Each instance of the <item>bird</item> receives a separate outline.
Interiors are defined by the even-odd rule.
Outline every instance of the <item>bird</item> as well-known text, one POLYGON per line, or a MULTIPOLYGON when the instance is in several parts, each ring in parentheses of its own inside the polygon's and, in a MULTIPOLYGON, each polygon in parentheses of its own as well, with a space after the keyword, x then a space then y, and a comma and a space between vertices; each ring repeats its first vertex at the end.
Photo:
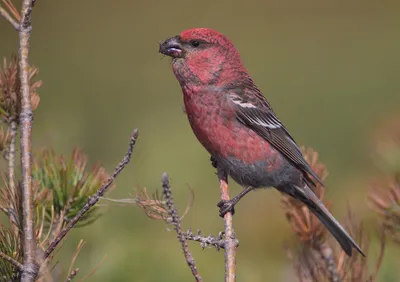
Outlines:
POLYGON ((305 204, 334 236, 346 254, 351 257, 353 248, 365 257, 364 252, 328 210, 312 190, 316 182, 324 186, 323 182, 308 164, 295 140, 275 113, 270 104, 247 72, 237 49, 229 38, 215 30, 208 28, 191 28, 166 40, 159 45, 159 53, 172 58, 172 70, 182 89, 185 110, 191 127, 198 140, 211 155, 214 163, 240 185, 246 188, 230 200, 218 203, 221 217, 228 212, 234 212, 234 207, 244 195, 253 189, 274 187, 281 192, 289 195, 305 204))

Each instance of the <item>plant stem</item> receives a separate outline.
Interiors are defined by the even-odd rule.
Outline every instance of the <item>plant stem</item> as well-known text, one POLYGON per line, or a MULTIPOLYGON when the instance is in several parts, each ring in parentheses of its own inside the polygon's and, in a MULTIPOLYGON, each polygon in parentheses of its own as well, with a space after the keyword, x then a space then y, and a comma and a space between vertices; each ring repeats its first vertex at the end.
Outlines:
POLYGON ((323 243, 320 247, 320 253, 325 263, 327 271, 329 275, 329 278, 331 282, 340 282, 342 281, 338 272, 335 260, 332 249, 327 243, 323 243))
POLYGON ((199 273, 196 266, 195 261, 189 249, 188 244, 186 238, 183 233, 179 216, 175 205, 173 200, 171 187, 169 181, 168 175, 165 172, 162 177, 162 182, 163 192, 168 212, 171 218, 171 222, 178 236, 177 237, 181 244, 185 259, 187 263, 191 270, 193 276, 197 282, 203 282, 202 278, 199 273))
POLYGON ((115 179, 121 172, 130 161, 132 154, 134 146, 138 137, 138 129, 135 129, 131 135, 130 142, 128 150, 123 159, 115 168, 113 173, 103 185, 99 188, 95 194, 89 197, 88 201, 73 219, 72 218, 69 222, 57 236, 50 244, 44 254, 45 261, 49 256, 55 249, 61 241, 67 234, 83 216, 87 212, 95 205, 104 194, 114 181, 115 179))
POLYGON ((19 28, 19 23, 13 18, 12 17, 4 8, 0 6, 0 15, 1 15, 15 28, 18 32, 19 28))
MULTIPOLYGON (((11 193, 11 198, 16 200, 17 194, 15 183, 15 157, 16 147, 15 149, 16 144, 17 122, 13 117, 9 124, 8 130, 10 135, 10 139, 11 139, 9 148, 8 153, 8 186, 11 193)), ((9 212, 9 216, 12 228, 14 234, 18 236, 19 230, 18 218, 16 218, 17 212, 17 208, 12 200, 9 204, 10 206, 9 212)))
POLYGON ((22 188, 23 229, 24 260, 21 278, 21 282, 29 282, 34 281, 38 272, 38 268, 35 262, 36 249, 36 245, 34 233, 34 217, 32 201, 33 197, 32 191, 31 158, 31 136, 33 117, 29 80, 29 65, 28 61, 30 36, 32 28, 31 21, 31 14, 34 0, 22 0, 21 19, 19 29, 19 74, 21 87, 20 91, 21 95, 20 131, 21 135, 20 139, 21 149, 22 188))
POLYGON ((0 258, 5 260, 12 264, 13 265, 20 271, 24 270, 23 269, 23 265, 21 263, 2 252, 0 252, 0 258))
MULTIPOLYGON (((233 226, 233 217, 231 212, 227 212, 224 216, 225 234, 225 282, 236 282, 236 252, 237 242, 234 231, 233 226)), ((220 182, 221 198, 223 200, 228 201, 230 200, 228 188, 227 173, 218 167, 218 177, 220 182)))

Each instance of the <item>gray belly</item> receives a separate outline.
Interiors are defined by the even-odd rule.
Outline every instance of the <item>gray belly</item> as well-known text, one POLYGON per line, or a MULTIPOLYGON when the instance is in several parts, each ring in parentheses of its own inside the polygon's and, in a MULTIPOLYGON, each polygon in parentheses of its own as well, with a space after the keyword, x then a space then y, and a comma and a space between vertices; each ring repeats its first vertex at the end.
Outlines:
POLYGON ((255 188, 266 187, 283 187, 289 184, 299 184, 302 180, 301 172, 286 160, 278 169, 267 170, 268 164, 266 160, 259 161, 254 164, 247 164, 235 158, 220 158, 216 157, 218 163, 231 177, 234 181, 243 186, 251 186, 255 188))

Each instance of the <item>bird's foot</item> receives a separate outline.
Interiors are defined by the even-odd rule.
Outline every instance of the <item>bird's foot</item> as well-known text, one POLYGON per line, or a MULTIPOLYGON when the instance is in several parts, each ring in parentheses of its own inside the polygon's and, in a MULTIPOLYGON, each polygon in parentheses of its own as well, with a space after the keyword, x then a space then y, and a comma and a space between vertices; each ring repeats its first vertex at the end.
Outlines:
POLYGON ((211 163, 214 168, 217 168, 217 161, 215 157, 213 156, 211 156, 210 159, 211 163))
POLYGON ((233 216, 235 212, 234 207, 236 203, 235 201, 231 200, 222 200, 216 205, 220 208, 219 213, 220 217, 224 217, 226 213, 231 212, 231 213, 233 216))

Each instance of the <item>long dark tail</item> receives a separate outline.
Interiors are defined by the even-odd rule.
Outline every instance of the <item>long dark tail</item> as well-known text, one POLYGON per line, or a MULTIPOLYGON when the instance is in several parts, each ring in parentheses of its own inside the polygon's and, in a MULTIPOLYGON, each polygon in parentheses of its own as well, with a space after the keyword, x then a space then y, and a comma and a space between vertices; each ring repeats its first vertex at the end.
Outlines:
POLYGON ((305 203, 307 206, 317 217, 325 226, 336 239, 338 241, 342 248, 348 256, 352 256, 352 250, 353 246, 361 255, 365 256, 364 252, 361 249, 357 244, 334 217, 330 213, 324 205, 311 189, 310 189, 306 183, 302 188, 295 185, 291 185, 289 190, 285 189, 278 189, 305 203))

